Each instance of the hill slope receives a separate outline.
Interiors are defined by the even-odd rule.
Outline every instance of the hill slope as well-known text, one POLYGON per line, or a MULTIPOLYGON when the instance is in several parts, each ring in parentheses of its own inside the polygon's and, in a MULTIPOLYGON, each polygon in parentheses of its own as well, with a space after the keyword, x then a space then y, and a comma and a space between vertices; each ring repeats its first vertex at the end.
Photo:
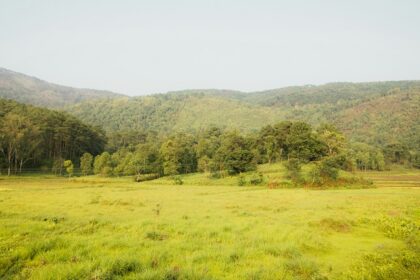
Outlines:
POLYGON ((121 98, 109 100, 97 100, 88 102, 84 102, 67 108, 70 113, 89 123, 102 126, 106 131, 129 130, 133 129, 146 131, 151 130, 164 133, 170 133, 176 131, 196 131, 211 126, 215 126, 223 128, 232 128, 247 131, 260 128, 264 124, 272 123, 281 119, 281 113, 274 108, 265 108, 260 106, 256 106, 231 99, 217 97, 200 93, 174 93, 132 98, 121 98))
POLYGON ((90 99, 104 98, 117 97, 122 95, 107 91, 87 89, 80 89, 52 84, 34 77, 29 76, 2 68, 0 68, 0 98, 11 99, 23 103, 52 108, 56 108, 90 99))
POLYGON ((103 126, 108 131, 135 129, 140 130, 153 130, 164 133, 176 131, 194 131, 211 125, 221 127, 251 131, 280 120, 302 120, 317 125, 323 122, 331 122, 341 129, 351 138, 355 140, 377 144, 399 141, 417 149, 420 145, 418 140, 420 133, 420 81, 402 81, 400 82, 351 83, 339 83, 316 86, 295 87, 256 93, 244 93, 232 91, 202 90, 188 91, 132 98, 85 102, 66 108, 69 112, 90 123, 103 126))
POLYGON ((211 126, 234 129, 249 132, 268 124, 283 120, 301 120, 317 125, 323 122, 331 122, 344 131, 351 139, 380 145, 395 141, 401 142, 414 149, 420 149, 420 81, 399 81, 356 83, 333 83, 317 86, 312 85, 289 87, 258 92, 247 93, 238 91, 209 89, 201 90, 188 90, 132 98, 110 92, 85 89, 78 89, 56 85, 28 76, 0 68, 0 97, 6 98, 45 107, 63 108, 68 112, 88 123, 101 126, 108 132, 125 130, 154 131, 166 134, 178 131, 195 131, 211 126))

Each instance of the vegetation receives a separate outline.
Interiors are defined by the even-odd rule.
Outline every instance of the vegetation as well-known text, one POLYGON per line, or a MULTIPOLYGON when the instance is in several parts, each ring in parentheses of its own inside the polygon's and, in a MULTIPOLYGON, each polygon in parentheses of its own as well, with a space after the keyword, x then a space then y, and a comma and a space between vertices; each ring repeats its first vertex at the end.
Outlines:
POLYGON ((56 108, 71 104, 74 104, 86 100, 121 97, 122 95, 107 91, 94 90, 90 89, 78 89, 49 83, 36 78, 8 70, 0 67, 0 98, 11 99, 22 103, 51 108, 56 108))
POLYGON ((420 82, 412 81, 369 83, 338 83, 319 86, 294 87, 255 93, 220 90, 195 90, 132 98, 106 93, 107 99, 98 99, 100 92, 61 87, 0 68, 0 98, 0 127, 0 175, 0 194, 0 279, 353 279, 416 279, 420 273, 419 204, 420 164, 420 82), (8 99, 66 110, 66 113, 25 105, 8 99))
MULTIPOLYGON (((74 177, 70 180, 53 177, 2 177, 0 185, 0 238, 0 279, 221 279, 416 279, 419 274, 419 215, 418 210, 419 192, 417 188, 389 188, 324 190, 280 189, 271 190, 257 186, 235 187, 237 178, 211 179, 205 174, 182 175, 183 185, 176 185, 170 177, 138 184, 126 178, 74 177), (232 186, 220 186, 230 182, 232 186)), ((419 171, 403 171, 387 173, 381 172, 367 173, 381 184, 398 186, 406 182, 418 187, 420 178, 419 171)), ((259 168, 264 177, 285 176, 282 164, 266 164, 259 168)), ((248 183, 253 172, 244 174, 248 183)))
POLYGON ((16 173, 20 173, 23 168, 39 168, 41 167, 52 168, 60 173, 63 166, 64 160, 70 160, 78 164, 80 156, 86 152, 93 154, 97 154, 102 152, 104 148, 106 140, 104 134, 101 129, 84 124, 70 115, 55 111, 52 111, 18 103, 11 101, 0 99, 0 170, 4 168, 7 169, 7 174, 16 173))
MULTIPOLYGON (((268 124, 273 125, 284 120, 302 121, 315 127, 328 122, 343 132, 349 143, 362 143, 370 146, 357 147, 364 155, 357 160, 358 168, 383 169, 390 161, 392 151, 384 152, 386 148, 399 147, 400 151, 392 161, 415 167, 420 166, 420 126, 418 121, 420 117, 420 81, 403 81, 360 83, 332 83, 319 86, 310 86, 290 87, 259 92, 246 93, 226 90, 191 90, 131 98, 109 93, 96 92, 88 90, 76 90, 49 84, 40 80, 4 69, 0 70, 0 96, 32 104, 65 108, 71 114, 89 124, 103 127, 108 135, 107 151, 112 153, 123 147, 151 141, 145 137, 160 140, 180 132, 197 135, 213 126, 222 130, 237 130, 242 133, 255 133, 268 124), (381 159, 380 153, 384 153, 385 159, 381 159), (97 98, 106 95, 106 100, 97 98)), ((203 157, 200 167, 210 168, 203 157)), ((275 146, 267 146, 266 149, 279 153, 275 146)), ((268 157, 275 160, 276 154, 269 154, 268 157)), ((269 138, 263 141, 270 144, 269 138)))
POLYGON ((300 120, 315 126, 325 123, 331 123, 343 132, 349 140, 366 143, 381 148, 390 143, 400 143, 412 152, 420 150, 419 137, 420 129, 419 125, 420 81, 402 81, 400 82, 353 83, 336 83, 317 86, 292 87, 262 92, 244 93, 229 91, 205 90, 195 90, 142 97, 116 99, 91 102, 83 102, 67 108, 66 110, 91 124, 100 125, 109 132, 135 130, 144 132, 171 133, 180 131, 189 132, 196 132, 211 126, 222 128, 237 129, 243 132, 255 131, 267 124, 273 124, 282 120, 300 120), (407 124, 401 127, 401 123, 407 124))

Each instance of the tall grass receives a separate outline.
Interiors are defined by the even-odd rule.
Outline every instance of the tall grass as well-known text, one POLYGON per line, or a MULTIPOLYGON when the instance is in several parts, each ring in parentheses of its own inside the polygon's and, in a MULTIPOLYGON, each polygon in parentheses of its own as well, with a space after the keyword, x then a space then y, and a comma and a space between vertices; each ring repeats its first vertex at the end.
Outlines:
MULTIPOLYGON (((286 189, 270 189, 264 186, 237 186, 237 178, 209 179, 206 175, 192 174, 182 178, 184 185, 174 185, 171 179, 163 178, 153 181, 137 183, 130 178, 100 178, 92 177, 67 179, 49 177, 1 178, 0 187, 0 279, 416 279, 420 275, 419 254, 420 189, 412 188, 338 189, 330 190, 286 189)), ((280 176, 282 166, 265 166, 259 170, 266 176, 280 176)))

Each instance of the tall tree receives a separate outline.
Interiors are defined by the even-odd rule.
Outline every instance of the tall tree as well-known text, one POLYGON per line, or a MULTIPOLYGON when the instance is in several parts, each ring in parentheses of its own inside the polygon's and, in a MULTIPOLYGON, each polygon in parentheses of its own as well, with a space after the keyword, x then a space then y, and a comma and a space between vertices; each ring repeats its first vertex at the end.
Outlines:
POLYGON ((80 159, 80 166, 82 174, 82 175, 86 176, 92 174, 93 170, 93 156, 89 153, 84 153, 80 159))

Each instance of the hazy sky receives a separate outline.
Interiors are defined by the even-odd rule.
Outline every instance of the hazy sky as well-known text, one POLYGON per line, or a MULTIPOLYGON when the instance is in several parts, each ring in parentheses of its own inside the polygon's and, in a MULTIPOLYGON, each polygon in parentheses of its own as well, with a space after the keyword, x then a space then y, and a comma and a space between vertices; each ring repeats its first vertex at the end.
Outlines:
POLYGON ((249 91, 304 84, 319 84, 328 82, 420 79, 420 0, 377 0, 336 0, 332 1, 300 0, 225 0, 215 1, 186 0, 182 1, 172 0, 128 1, 80 0, 58 1, 0 0, 0 66, 57 83, 71 86, 104 89, 134 95, 192 88, 219 88, 249 91))

